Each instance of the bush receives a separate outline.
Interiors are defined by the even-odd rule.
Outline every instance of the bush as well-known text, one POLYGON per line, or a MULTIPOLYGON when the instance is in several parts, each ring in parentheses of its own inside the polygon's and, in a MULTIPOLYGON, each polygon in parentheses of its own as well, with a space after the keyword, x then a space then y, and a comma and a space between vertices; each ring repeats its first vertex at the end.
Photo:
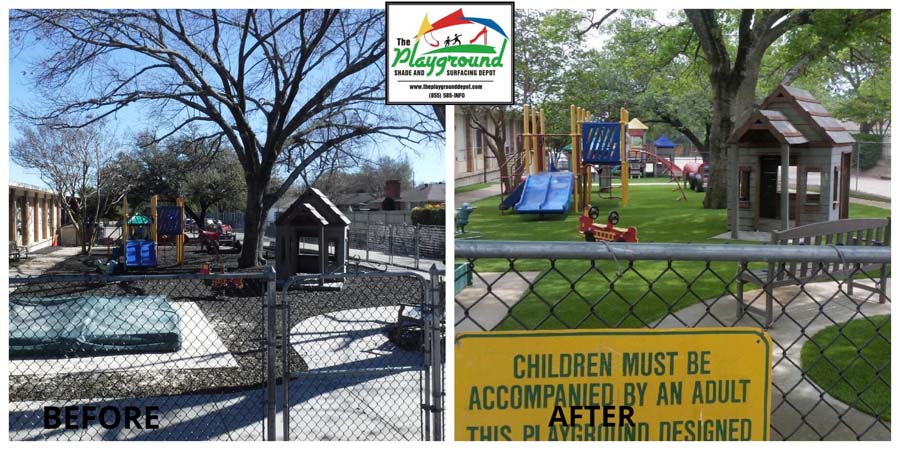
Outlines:
POLYGON ((854 145, 852 157, 851 166, 855 168, 857 163, 857 152, 859 152, 858 158, 859 162, 859 166, 861 170, 868 170, 875 166, 881 157, 882 151, 882 138, 876 134, 858 133, 853 136, 858 141, 854 145))
POLYGON ((411 210, 411 220, 413 225, 437 225, 441 226, 445 225, 445 207, 436 207, 429 205, 425 207, 416 207, 411 210))

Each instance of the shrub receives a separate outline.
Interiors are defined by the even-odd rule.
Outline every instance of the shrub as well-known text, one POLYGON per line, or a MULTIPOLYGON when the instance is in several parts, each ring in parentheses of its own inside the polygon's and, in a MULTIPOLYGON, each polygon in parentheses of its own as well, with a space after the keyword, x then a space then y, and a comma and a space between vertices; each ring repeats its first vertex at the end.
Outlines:
POLYGON ((441 226, 445 225, 445 207, 436 207, 429 205, 425 207, 416 207, 411 210, 411 220, 413 225, 437 225, 441 226))

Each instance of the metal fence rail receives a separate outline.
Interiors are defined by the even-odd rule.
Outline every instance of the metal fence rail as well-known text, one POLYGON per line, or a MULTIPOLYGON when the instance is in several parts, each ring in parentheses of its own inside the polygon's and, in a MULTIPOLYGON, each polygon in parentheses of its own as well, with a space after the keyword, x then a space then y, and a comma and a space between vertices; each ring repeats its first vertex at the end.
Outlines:
POLYGON ((108 276, 46 276, 10 279, 9 308, 10 319, 9 406, 10 440, 31 440, 253 440, 265 438, 266 410, 274 406, 262 393, 267 380, 266 339, 266 284, 274 278, 274 272, 207 275, 187 274, 108 276), (93 407, 100 418, 78 427, 45 428, 49 408, 93 407), (155 428, 128 426, 123 420, 111 427, 116 414, 128 408, 155 408, 158 418, 155 428))
POLYGON ((468 265, 456 271, 455 331, 535 329, 615 328, 675 328, 749 326, 766 328, 773 340, 772 439, 799 440, 890 439, 890 365, 881 348, 890 348, 889 247, 861 247, 834 245, 725 245, 456 241, 457 263, 468 265), (764 314, 767 298, 772 298, 771 320, 764 314), (851 378, 849 366, 866 373, 851 378), (858 338, 859 329, 868 330, 864 338, 858 338), (855 348, 854 354, 846 354, 847 347, 855 348))

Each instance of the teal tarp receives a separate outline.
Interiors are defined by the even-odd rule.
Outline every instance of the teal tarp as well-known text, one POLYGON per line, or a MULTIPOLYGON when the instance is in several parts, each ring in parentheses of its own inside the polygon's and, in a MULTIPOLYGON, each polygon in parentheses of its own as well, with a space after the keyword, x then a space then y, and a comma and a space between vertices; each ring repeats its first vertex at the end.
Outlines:
POLYGON ((9 299, 9 334, 10 356, 82 356, 115 353, 171 352, 180 350, 179 316, 164 296, 120 296, 114 297, 85 297, 9 299))

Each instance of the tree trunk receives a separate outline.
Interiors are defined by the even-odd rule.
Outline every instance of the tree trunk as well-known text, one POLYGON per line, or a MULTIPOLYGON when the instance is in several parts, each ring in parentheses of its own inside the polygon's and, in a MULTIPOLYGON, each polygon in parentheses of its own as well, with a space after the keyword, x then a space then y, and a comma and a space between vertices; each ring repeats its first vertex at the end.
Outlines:
POLYGON ((725 81, 719 82, 726 85, 715 88, 713 103, 713 115, 709 135, 709 183, 704 200, 703 207, 709 209, 722 209, 727 207, 728 160, 727 156, 728 140, 734 129, 734 121, 731 115, 735 94, 734 90, 729 87, 725 81))
POLYGON ((238 261, 238 268, 248 268, 257 266, 262 247, 264 228, 264 223, 268 212, 268 208, 264 208, 264 193, 268 184, 268 180, 261 180, 248 175, 247 180, 247 203, 245 211, 244 226, 244 240, 241 254, 238 261))

